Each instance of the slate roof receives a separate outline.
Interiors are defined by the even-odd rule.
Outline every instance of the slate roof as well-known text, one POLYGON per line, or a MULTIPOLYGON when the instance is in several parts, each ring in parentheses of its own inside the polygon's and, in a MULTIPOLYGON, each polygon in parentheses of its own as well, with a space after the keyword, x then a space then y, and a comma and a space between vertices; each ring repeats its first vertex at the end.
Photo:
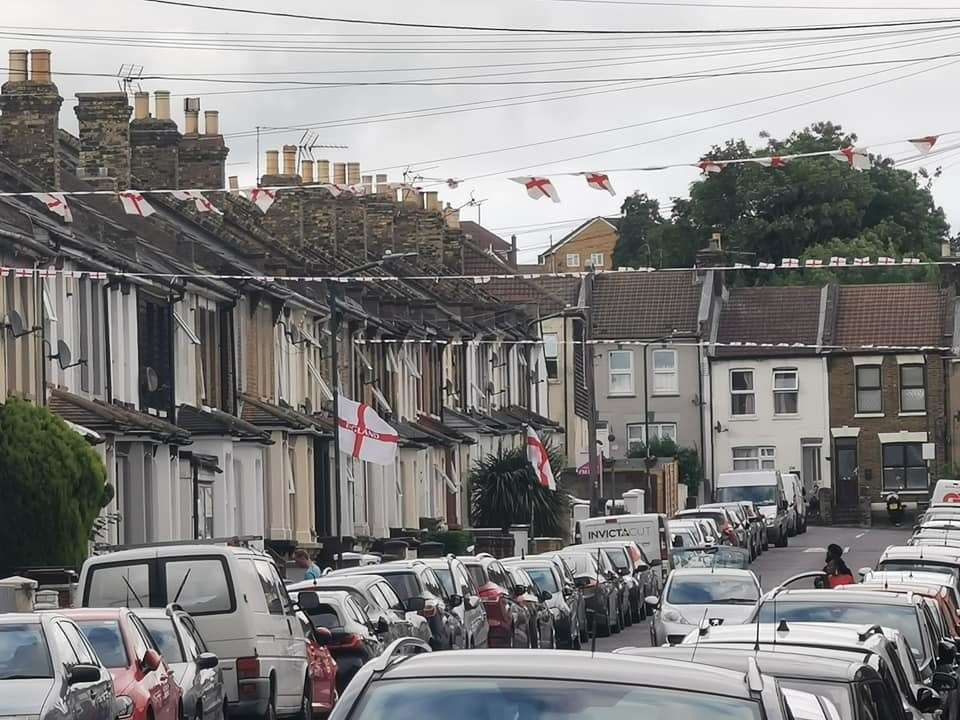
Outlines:
POLYGON ((59 416, 75 424, 99 433, 119 435, 141 435, 159 438, 166 442, 185 445, 190 443, 190 435, 187 431, 160 418, 114 404, 108 404, 102 401, 88 399, 60 389, 55 388, 50 390, 49 408, 59 416))
POLYGON ((541 315, 556 313, 568 307, 576 307, 578 300, 582 281, 576 277, 544 277, 522 278, 492 279, 484 286, 490 293, 506 303, 515 304, 536 305, 541 315))
POLYGON ((671 334, 691 336, 699 334, 698 317, 702 286, 693 270, 646 272, 608 272, 595 274, 592 300, 588 303, 593 307, 593 339, 652 339, 671 334))
POLYGON ((229 436, 244 440, 253 440, 265 443, 271 442, 268 431, 237 417, 216 409, 202 409, 187 405, 182 405, 178 407, 177 418, 177 424, 194 435, 201 436, 229 436))
POLYGON ((559 423, 537 413, 517 405, 513 405, 503 409, 503 413, 524 423, 533 426, 535 430, 541 431, 558 432, 563 433, 564 429, 559 423))
POLYGON ((460 221, 460 227, 461 231, 470 236, 471 240, 484 251, 491 249, 505 258, 512 250, 512 244, 508 242, 476 222, 470 221, 460 221))
MULTIPOLYGON (((717 342, 800 343, 807 345, 817 345, 823 292, 821 287, 764 287, 732 288, 719 314, 717 342)), ((771 356, 816 354, 816 348, 759 348, 755 347, 739 348, 717 347, 716 356, 771 356)))
POLYGON ((916 346, 921 345, 949 346, 952 333, 953 294, 930 284, 905 284, 852 285, 839 287, 833 340, 834 344, 844 346, 881 345, 916 346))
POLYGON ((263 428, 285 428, 293 430, 318 432, 332 436, 334 427, 332 421, 316 416, 310 416, 288 407, 275 405, 246 394, 242 393, 238 396, 243 402, 242 419, 250 424, 263 428))

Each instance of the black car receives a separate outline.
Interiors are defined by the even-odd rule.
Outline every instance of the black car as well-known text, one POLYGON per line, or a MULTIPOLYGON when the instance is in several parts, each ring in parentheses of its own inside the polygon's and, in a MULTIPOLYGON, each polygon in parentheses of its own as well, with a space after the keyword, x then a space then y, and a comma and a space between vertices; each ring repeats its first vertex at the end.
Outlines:
POLYGON ((566 720, 620 720, 627 717, 648 720, 683 720, 687 718, 721 718, 728 720, 786 720, 776 679, 762 673, 756 663, 751 663, 747 673, 662 659, 628 658, 604 654, 594 656, 551 650, 497 650, 435 654, 417 640, 395 642, 359 673, 330 716, 330 720, 445 720, 455 715, 459 720, 543 720, 559 718, 566 720))
POLYGON ((551 595, 544 602, 552 615, 559 646, 578 650, 581 645, 580 615, 575 604, 574 595, 581 592, 573 586, 572 578, 569 585, 565 585, 561 572, 552 560, 535 556, 530 558, 505 561, 506 567, 517 566, 526 571, 540 590, 551 595))
POLYGON ((428 620, 432 635, 430 643, 435 650, 459 649, 464 647, 465 635, 463 624, 452 609, 464 600, 459 596, 446 597, 441 582, 433 569, 420 561, 398 561, 361 567, 337 570, 328 574, 327 578, 361 574, 375 574, 384 577, 393 588, 408 610, 417 612, 428 620))
POLYGON ((505 565, 505 569, 513 583, 512 590, 514 594, 514 599, 527 611, 529 619, 529 627, 528 636, 530 640, 530 648, 547 648, 552 649, 557 646, 556 626, 553 620, 553 616, 547 603, 552 594, 541 589, 526 572, 523 568, 515 565, 505 565))
POLYGON ((611 633, 620 632, 620 607, 619 598, 620 592, 619 577, 612 569, 604 570, 600 565, 603 560, 609 567, 609 562, 603 552, 592 552, 584 546, 573 546, 577 549, 568 549, 556 554, 564 559, 571 567, 576 585, 583 593, 588 616, 588 628, 591 634, 601 637, 608 637, 611 633))

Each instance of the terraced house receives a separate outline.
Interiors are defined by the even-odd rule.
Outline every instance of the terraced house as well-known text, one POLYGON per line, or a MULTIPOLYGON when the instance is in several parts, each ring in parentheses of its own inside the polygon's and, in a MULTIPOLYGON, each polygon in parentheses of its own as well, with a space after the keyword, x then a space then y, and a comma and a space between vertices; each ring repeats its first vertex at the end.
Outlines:
POLYGON ((442 211, 437 197, 360 176, 358 164, 334 163, 332 179, 368 190, 333 197, 317 185, 330 182, 330 163, 297 160, 295 147, 269 153, 263 185, 286 185, 266 214, 241 195, 224 191, 227 150, 216 111, 205 111, 201 128, 199 99, 188 101, 182 130, 171 117, 169 93, 136 93, 132 107, 124 93, 84 93, 77 96, 78 136, 59 128, 60 90, 51 80, 49 51, 25 51, 12 51, 10 77, 0 92, 0 190, 23 193, 106 191, 101 195, 68 195, 71 222, 31 196, 0 197, 0 264, 12 269, 0 278, 0 302, 5 321, 0 392, 47 404, 98 447, 115 490, 106 545, 241 535, 259 536, 280 555, 299 545, 321 544, 329 551, 340 534, 352 545, 437 523, 455 527, 469 523, 467 473, 479 455, 523 443, 526 424, 550 430, 538 332, 522 309, 507 305, 472 282, 408 279, 463 273, 463 236, 456 211, 442 211), (373 405, 399 432, 402 448, 393 467, 378 467, 345 459, 338 478, 333 473, 331 401, 337 384, 345 396, 373 405), (150 217, 125 214, 115 192, 129 190, 208 190, 202 199, 149 192, 150 217), (336 276, 338 281, 303 280, 336 276))

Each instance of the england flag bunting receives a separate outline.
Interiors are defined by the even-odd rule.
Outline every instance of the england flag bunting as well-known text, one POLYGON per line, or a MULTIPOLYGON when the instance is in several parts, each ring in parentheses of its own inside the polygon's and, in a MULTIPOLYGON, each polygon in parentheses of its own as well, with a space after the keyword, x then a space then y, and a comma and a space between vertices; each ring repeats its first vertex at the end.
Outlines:
POLYGON ((920 263, 920 259, 915 257, 902 257, 902 265, 917 265, 920 263))
POLYGON ((754 161, 766 167, 784 167, 789 160, 780 156, 771 156, 773 157, 759 158, 754 161))
POLYGON ((798 268, 800 265, 799 260, 795 258, 783 258, 781 263, 782 267, 787 268, 798 268))
POLYGON ((249 191, 249 199, 265 214, 275 202, 276 198, 276 192, 265 188, 254 188, 249 191))
POLYGON ((201 213, 212 212, 216 214, 222 214, 220 210, 213 205, 200 191, 194 190, 183 190, 181 191, 174 191, 172 194, 174 198, 183 201, 193 201, 197 211, 201 213))
POLYGON ((338 440, 340 451, 356 459, 379 465, 392 465, 398 453, 399 437, 397 431, 379 416, 374 409, 367 405, 350 400, 340 394, 338 400, 339 404, 338 423, 338 440))
POLYGON ((891 257, 880 256, 877 260, 877 265, 892 265, 896 264, 896 260, 891 257))
POLYGON ((608 175, 600 172, 589 172, 584 173, 589 187, 594 189, 606 191, 612 196, 616 196, 616 193, 612 186, 610 179, 608 175))
POLYGON ((866 170, 872 168, 872 163, 866 151, 853 147, 848 147, 838 150, 833 154, 835 158, 843 162, 847 162, 851 168, 858 170, 866 170))
POLYGON ((555 204, 560 202, 559 194, 553 184, 548 178, 536 177, 518 177, 509 179, 525 186, 528 195, 533 199, 539 199, 545 197, 549 197, 555 204))
POLYGON ((527 426, 527 455, 536 475, 538 483, 543 487, 556 492, 557 487, 550 463, 548 453, 544 445, 532 427, 527 426))
POLYGON ((929 153, 933 148, 940 136, 932 135, 928 136, 917 138, 913 138, 908 140, 920 153, 925 154, 929 153))
POLYGON ((722 172, 723 168, 723 165, 714 161, 704 160, 696 165, 701 171, 703 175, 713 174, 722 172))
POLYGON ((65 194, 61 193, 32 193, 32 196, 44 203, 49 211, 61 217, 65 223, 71 223, 73 219, 72 213, 67 203, 65 194))
POLYGON ((124 211, 128 214, 143 217, 147 217, 155 213, 154 209, 146 200, 140 192, 136 191, 126 191, 118 193, 124 211))

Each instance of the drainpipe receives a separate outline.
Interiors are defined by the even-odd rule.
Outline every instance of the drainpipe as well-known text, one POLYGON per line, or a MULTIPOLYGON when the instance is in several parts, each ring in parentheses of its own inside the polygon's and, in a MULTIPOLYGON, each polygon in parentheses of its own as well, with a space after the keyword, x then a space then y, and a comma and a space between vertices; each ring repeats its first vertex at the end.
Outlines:
POLYGON ((113 402, 112 362, 111 347, 110 300, 110 291, 111 283, 107 282, 102 288, 103 302, 104 333, 105 343, 104 349, 106 361, 106 399, 108 404, 113 402))
MULTIPOLYGON (((703 344, 701 341, 698 345, 698 395, 700 402, 698 409, 700 432, 700 445, 701 467, 703 486, 703 495, 705 500, 710 499, 709 491, 709 486, 707 482, 703 459, 705 452, 705 431, 703 419, 705 403, 703 395, 703 373, 704 367, 703 344)), ((711 450, 711 466, 713 462, 713 453, 711 450)))

